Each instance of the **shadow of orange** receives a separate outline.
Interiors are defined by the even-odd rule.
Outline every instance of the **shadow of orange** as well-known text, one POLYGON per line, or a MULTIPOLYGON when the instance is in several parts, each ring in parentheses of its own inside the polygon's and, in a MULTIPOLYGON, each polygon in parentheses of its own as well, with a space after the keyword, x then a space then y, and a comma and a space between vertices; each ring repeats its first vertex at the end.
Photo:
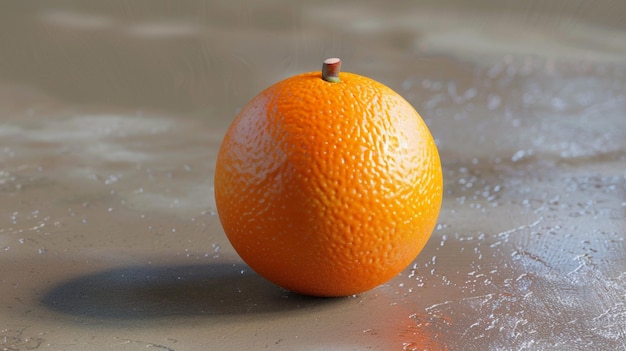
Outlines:
POLYGON ((230 264, 223 263, 207 265, 154 266, 137 266, 113 269, 76 278, 55 286, 42 297, 41 302, 46 308, 80 317, 121 320, 154 319, 171 317, 255 314, 285 311, 317 306, 339 300, 308 297, 290 293, 272 284, 256 274, 243 264, 230 264))

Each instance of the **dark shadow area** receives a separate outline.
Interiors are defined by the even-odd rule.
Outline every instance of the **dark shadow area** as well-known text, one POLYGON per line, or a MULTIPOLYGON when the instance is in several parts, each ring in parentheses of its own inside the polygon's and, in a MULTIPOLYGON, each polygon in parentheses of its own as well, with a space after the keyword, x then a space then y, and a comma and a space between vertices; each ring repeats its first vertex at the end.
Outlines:
POLYGON ((41 299, 41 303, 49 309, 79 317, 118 319, 139 319, 211 315, 232 315, 270 313, 319 306, 341 300, 335 299, 309 297, 291 293, 282 289, 260 277, 244 264, 213 264, 208 265, 156 266, 137 266, 113 269, 73 279, 54 287, 41 299))

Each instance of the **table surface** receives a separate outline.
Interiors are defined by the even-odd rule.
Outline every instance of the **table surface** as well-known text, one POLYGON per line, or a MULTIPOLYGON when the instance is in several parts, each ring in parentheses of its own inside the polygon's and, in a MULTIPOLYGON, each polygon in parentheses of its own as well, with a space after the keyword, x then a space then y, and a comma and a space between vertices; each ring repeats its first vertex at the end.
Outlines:
POLYGON ((3 2, 0 6, 0 347, 5 350, 294 350, 626 350, 626 16, 626 3, 617 1, 431 1, 412 2, 253 2, 3 2), (426 248, 398 277, 375 289, 355 296, 330 299, 310 298, 289 293, 260 278, 240 260, 226 239, 216 214, 212 183, 216 152, 223 134, 239 109, 262 89, 293 74, 320 69, 320 61, 333 55, 343 58, 343 70, 373 77, 400 93, 419 110, 436 139, 444 166, 445 192, 439 222, 426 248))

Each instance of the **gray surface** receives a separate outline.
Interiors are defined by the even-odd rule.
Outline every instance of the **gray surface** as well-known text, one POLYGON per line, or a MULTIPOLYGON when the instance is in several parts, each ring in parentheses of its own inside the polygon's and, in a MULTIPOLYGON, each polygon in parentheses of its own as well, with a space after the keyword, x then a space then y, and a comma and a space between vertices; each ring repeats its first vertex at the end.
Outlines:
POLYGON ((626 61, 626 9, 617 1, 419 2, 296 5, 278 0, 248 4, 234 1, 205 4, 190 2, 53 2, 3 2, 0 6, 0 329, 0 345, 5 350, 146 350, 257 350, 407 350, 428 349, 475 350, 626 350, 626 61), (339 299, 314 299, 290 294, 262 280, 241 262, 226 240, 213 207, 212 172, 219 141, 239 108, 269 84, 296 73, 320 69, 322 58, 342 56, 344 70, 376 78, 401 93, 420 111, 438 142, 444 167, 445 196, 439 224, 426 248, 409 268, 387 284, 358 296, 339 299))

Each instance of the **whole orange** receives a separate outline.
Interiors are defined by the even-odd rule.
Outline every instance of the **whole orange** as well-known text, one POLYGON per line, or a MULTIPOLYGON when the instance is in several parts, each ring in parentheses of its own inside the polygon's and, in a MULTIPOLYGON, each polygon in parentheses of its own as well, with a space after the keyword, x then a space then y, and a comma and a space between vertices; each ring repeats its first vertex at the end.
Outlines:
POLYGON ((410 264, 426 244, 435 226, 441 205, 443 185, 441 165, 436 145, 425 123, 411 105, 397 93, 381 83, 359 75, 338 71, 339 59, 329 59, 323 64, 324 80, 320 71, 297 75, 279 82, 263 91, 244 107, 225 134, 217 158, 214 182, 217 211, 227 237, 241 258, 260 275, 282 287, 301 294, 320 296, 346 296, 366 291, 390 280, 410 264))

